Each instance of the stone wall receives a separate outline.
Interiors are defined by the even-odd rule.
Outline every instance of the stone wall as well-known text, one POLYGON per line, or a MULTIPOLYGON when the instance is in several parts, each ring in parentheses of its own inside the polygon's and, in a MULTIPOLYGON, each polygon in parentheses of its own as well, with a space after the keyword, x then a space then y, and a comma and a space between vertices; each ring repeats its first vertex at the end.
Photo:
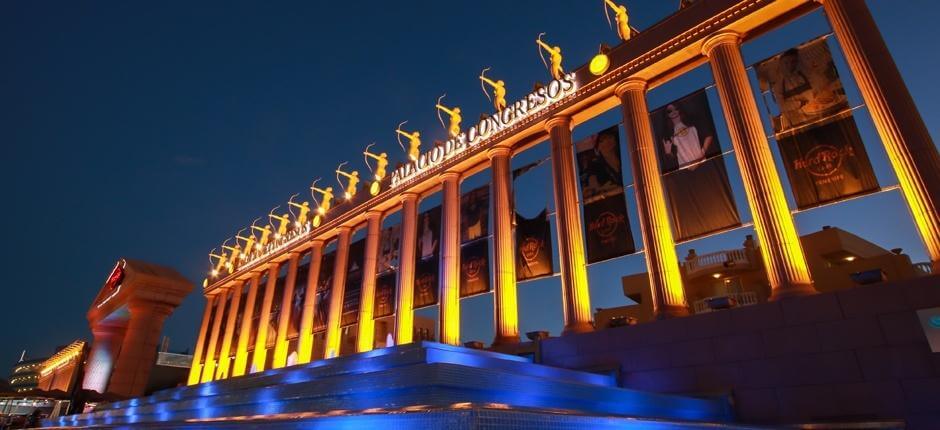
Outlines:
POLYGON ((545 340, 542 345, 542 363, 567 368, 618 372, 621 386, 657 392, 692 394, 732 394, 740 421, 754 423, 784 423, 906 418, 911 428, 940 428, 940 353, 931 353, 915 310, 940 306, 940 276, 929 276, 902 282, 874 285, 716 312, 545 340))

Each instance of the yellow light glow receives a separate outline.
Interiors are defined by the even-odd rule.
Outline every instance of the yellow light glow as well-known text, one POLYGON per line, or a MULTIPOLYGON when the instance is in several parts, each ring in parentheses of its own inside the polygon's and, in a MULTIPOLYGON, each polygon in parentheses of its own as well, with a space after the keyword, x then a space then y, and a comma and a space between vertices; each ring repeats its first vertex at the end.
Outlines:
POLYGON ((853 261, 857 258, 854 256, 848 256, 844 258, 846 260, 844 261, 851 262, 853 261))
POLYGON ((599 76, 605 73, 609 68, 610 64, 609 57, 605 54, 599 52, 591 61, 589 67, 590 72, 596 76, 599 76))
MULTIPOLYGON (((318 215, 314 217, 311 223, 313 227, 318 227, 321 225, 322 221, 322 216, 320 215, 318 215)), ((324 211, 320 210, 318 211, 322 212, 324 211)))
POLYGON ((380 182, 377 180, 371 184, 370 189, 370 193, 373 197, 374 196, 378 194, 380 190, 380 182))
POLYGON ((711 276, 716 279, 717 279, 721 278, 722 274, 720 273, 716 273, 711 276))

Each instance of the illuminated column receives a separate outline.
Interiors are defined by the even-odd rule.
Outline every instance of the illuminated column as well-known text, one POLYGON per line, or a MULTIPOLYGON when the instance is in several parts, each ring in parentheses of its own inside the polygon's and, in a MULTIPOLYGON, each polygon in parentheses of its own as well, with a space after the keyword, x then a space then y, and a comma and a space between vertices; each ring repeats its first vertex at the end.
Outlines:
POLYGON ((207 382, 212 381, 216 370, 215 352, 217 348, 217 344, 221 327, 221 322, 225 315, 225 310, 226 296, 228 293, 228 288, 220 288, 216 295, 216 305, 215 314, 209 337, 208 347, 206 351, 205 363, 202 370, 201 382, 207 382))
POLYGON ((294 252, 289 255, 288 269, 281 305, 273 359, 272 368, 277 369, 285 366, 287 361, 288 342, 286 338, 290 318, 291 307, 296 281, 300 253, 294 252))
POLYGON ((310 266, 308 274, 306 294, 304 302, 300 328, 298 352, 298 364, 310 363, 312 357, 313 341, 313 323, 316 306, 316 290, 318 285, 323 253, 323 247, 324 243, 321 239, 312 240, 310 266))
POLYGON ((577 176, 574 167, 573 147, 571 137, 571 117, 559 116, 548 120, 545 125, 551 140, 551 162, 556 213, 556 227, 558 242, 565 323, 564 334, 593 331, 583 237, 581 216, 578 197, 577 176))
POLYGON ((778 174, 740 52, 740 36, 733 32, 719 32, 705 41, 703 51, 709 58, 739 166, 753 219, 754 227, 759 239, 762 258, 773 291, 771 300, 815 293, 803 250, 779 180, 778 174))
POLYGON ((324 359, 339 356, 341 344, 341 332, 340 328, 345 289, 351 230, 348 226, 340 226, 338 230, 338 236, 331 294, 327 319, 326 340, 324 351, 324 359))
POLYGON ((443 191, 443 209, 441 243, 442 256, 440 269, 442 281, 439 323, 440 327, 440 341, 445 344, 460 345, 460 196, 460 175, 456 172, 446 172, 441 175, 443 191))
POLYGON ((496 334, 493 345, 519 343, 517 292, 515 268, 515 250, 512 230, 513 226, 512 175, 510 164, 511 152, 509 147, 497 147, 486 152, 491 161, 493 203, 495 278, 495 328, 496 334))
POLYGON ((918 230, 924 242, 933 265, 933 273, 940 273, 940 156, 873 18, 864 1, 852 0, 821 0, 823 6, 868 108, 899 181, 902 193, 911 211, 918 230))
MULTIPOLYGON (((92 327, 94 341, 85 370, 82 388, 103 393, 107 391, 107 385, 113 369, 115 360, 119 352, 127 328, 126 325, 105 325, 97 324, 92 327)), ((192 382, 188 385, 197 384, 200 376, 198 362, 194 362, 194 370, 189 374, 192 382)), ((207 300, 207 308, 211 313, 211 300, 207 300)), ((210 318, 206 313, 204 320, 210 318)), ((207 322, 202 325, 207 327, 207 322)), ((202 334, 207 331, 203 329, 202 334)))
MULTIPOLYGON (((187 382, 187 385, 194 385, 200 382, 202 366, 200 365, 210 321, 209 322, 214 297, 206 297, 206 305, 204 311, 200 330, 194 352, 193 359, 187 382)), ((101 390, 85 385, 83 388, 95 390, 102 393, 105 387, 101 385, 101 390)), ((91 355, 93 363, 96 355, 97 346, 91 355)), ((98 344, 98 338, 96 333, 95 338, 95 344, 98 344)), ((85 381, 90 380, 86 376, 85 381)), ((105 384, 108 379, 104 379, 105 384)))
POLYGON ((242 321, 239 322, 239 335, 235 358, 234 367, 231 372, 232 377, 245 375, 248 361, 248 345, 251 329, 251 324, 258 293, 260 278, 260 273, 254 272, 250 281, 249 289, 242 317, 242 321))
POLYGON ((142 301, 133 301, 128 304, 130 317, 126 333, 108 385, 108 392, 129 397, 137 397, 143 394, 148 382, 150 371, 155 362, 164 320, 173 312, 173 306, 161 303, 142 301))
POLYGON ((249 373, 260 372, 264 370, 267 354, 266 346, 270 315, 279 269, 279 264, 273 262, 268 270, 268 275, 259 316, 255 342, 255 348, 253 352, 252 365, 249 373))
POLYGON ((364 253, 360 311, 359 317, 357 341, 357 352, 364 352, 374 349, 374 322, 373 318, 374 312, 376 277, 382 214, 376 211, 370 211, 366 213, 367 223, 367 233, 364 253))
POLYGON ((228 378, 231 364, 230 354, 231 352, 231 343, 237 322, 238 313, 242 292, 246 284, 242 281, 237 281, 236 285, 232 290, 232 296, 227 314, 226 329, 224 333, 219 357, 217 357, 218 365, 215 380, 228 378))
POLYGON ((633 173, 638 210, 646 261, 653 300, 653 311, 658 318, 687 315, 688 311, 679 265, 675 250, 675 244, 669 222, 656 153, 656 147, 652 133, 646 98, 647 83, 639 79, 629 79, 615 87, 615 92, 621 100, 626 135, 633 173))
POLYGON ((404 192, 401 196, 402 205, 400 249, 399 256, 399 271, 398 276, 395 339, 397 345, 411 343, 413 339, 413 302, 416 253, 417 215, 418 194, 404 192))

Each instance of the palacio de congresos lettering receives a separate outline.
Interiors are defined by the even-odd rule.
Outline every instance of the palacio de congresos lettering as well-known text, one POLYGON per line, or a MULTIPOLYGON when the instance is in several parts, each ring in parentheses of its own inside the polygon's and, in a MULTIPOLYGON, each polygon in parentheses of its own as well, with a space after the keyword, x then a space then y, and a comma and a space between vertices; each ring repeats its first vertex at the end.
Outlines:
POLYGON ((578 86, 574 74, 570 73, 559 79, 553 80, 549 84, 534 91, 524 98, 508 106, 500 112, 485 118, 468 130, 420 155, 417 160, 412 160, 393 171, 391 177, 391 188, 396 188, 403 183, 432 169, 447 160, 476 147, 483 141, 499 132, 508 128, 551 105, 576 91, 578 86))

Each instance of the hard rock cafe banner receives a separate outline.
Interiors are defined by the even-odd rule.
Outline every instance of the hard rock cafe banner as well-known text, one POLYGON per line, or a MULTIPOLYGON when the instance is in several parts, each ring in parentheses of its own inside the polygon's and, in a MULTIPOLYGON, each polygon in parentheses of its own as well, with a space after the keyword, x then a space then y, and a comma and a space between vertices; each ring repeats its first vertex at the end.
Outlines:
POLYGON ((364 260, 364 238, 351 244, 349 250, 346 281, 344 291, 344 295, 341 322, 342 326, 353 324, 357 322, 361 300, 361 289, 363 273, 362 267, 364 260))
POLYGON ((856 125, 844 90, 825 38, 819 38, 755 64, 762 93, 772 94, 772 101, 764 97, 770 111, 776 105, 777 114, 771 116, 774 131, 794 196, 800 209, 806 208, 860 194, 876 191, 879 187, 856 125))
POLYGON ((477 241, 463 245, 461 249, 460 297, 465 297, 487 292, 490 290, 489 252, 489 243, 486 239, 477 241))
POLYGON ((374 308, 374 318, 379 318, 389 316, 394 314, 396 305, 396 272, 388 272, 377 277, 376 284, 376 294, 374 308))
POLYGON ((543 209, 536 217, 529 219, 523 217, 517 211, 515 215, 516 225, 515 231, 516 247, 516 280, 520 281, 554 275, 550 225, 547 215, 547 209, 543 209))
POLYGON ((316 292, 316 300, 313 322, 313 332, 325 331, 333 282, 333 270, 335 263, 335 251, 331 251, 323 256, 321 263, 321 268, 318 280, 316 292))
POLYGON ((301 258, 302 263, 298 267, 294 290, 290 308, 290 315, 287 332, 287 339, 293 339, 298 337, 299 335, 304 303, 307 291, 307 285, 310 267, 310 263, 309 259, 310 255, 309 251, 301 258))
POLYGON ((651 113, 651 120, 661 167, 673 232, 677 240, 685 240, 739 225, 740 220, 734 200, 720 145, 716 137, 715 128, 706 92, 699 90, 691 94, 667 104, 651 113))
POLYGON ((417 246, 417 260, 414 287, 414 309, 438 303, 439 277, 439 268, 441 217, 441 207, 437 206, 420 214, 418 221, 417 246))
POLYGON ((243 322, 243 316, 247 305, 247 301, 251 283, 247 281, 242 285, 241 294, 235 320, 236 321, 236 325, 233 331, 230 352, 234 355, 241 333, 241 325, 243 322))
MULTIPOLYGON (((268 321, 268 329, 266 341, 266 347, 271 348, 275 345, 276 341, 278 325, 282 309, 282 303, 286 282, 286 270, 282 269, 282 272, 275 282, 275 290, 268 321)), ((282 267, 286 269, 286 263, 282 267)))
POLYGON ((263 301, 264 290, 267 284, 268 275, 264 274, 259 280, 255 303, 254 303, 248 341, 248 350, 254 350, 256 342, 260 319, 260 315, 263 301))
POLYGON ((227 328, 228 317, 232 300, 234 296, 234 292, 229 292, 225 294, 224 300, 225 300, 220 328, 218 332, 219 336, 214 354, 218 362, 222 360, 221 354, 222 344, 223 343, 222 339, 227 328))
POLYGON ((470 191, 463 195, 461 199, 461 243, 466 243, 488 235, 489 203, 490 188, 488 184, 470 191))
POLYGON ((633 253, 635 249, 627 216, 622 175, 622 167, 620 155, 618 126, 613 126, 575 143, 584 208, 588 264, 633 253))

